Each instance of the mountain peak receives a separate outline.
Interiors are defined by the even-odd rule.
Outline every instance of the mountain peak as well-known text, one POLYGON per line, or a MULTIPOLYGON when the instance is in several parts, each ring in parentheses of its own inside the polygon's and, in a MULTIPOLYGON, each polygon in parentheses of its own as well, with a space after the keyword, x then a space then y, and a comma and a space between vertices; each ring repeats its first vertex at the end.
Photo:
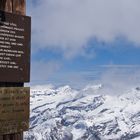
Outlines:
POLYGON ((102 84, 98 84, 96 85, 87 85, 83 90, 83 91, 92 90, 98 90, 102 88, 104 86, 102 84))

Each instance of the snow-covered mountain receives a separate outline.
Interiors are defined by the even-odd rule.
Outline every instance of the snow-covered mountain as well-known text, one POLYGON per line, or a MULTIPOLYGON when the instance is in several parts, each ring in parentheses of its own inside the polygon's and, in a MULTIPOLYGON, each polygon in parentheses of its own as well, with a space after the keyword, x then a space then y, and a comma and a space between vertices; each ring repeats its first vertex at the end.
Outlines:
POLYGON ((31 93, 31 105, 30 126, 30 130, 25 133, 25 140, 140 140, 140 88, 138 87, 134 88, 119 96, 104 94, 100 94, 100 90, 103 90, 104 87, 101 85, 93 85, 87 86, 81 90, 75 90, 68 86, 57 88, 51 85, 45 86, 40 86, 32 88, 31 93))

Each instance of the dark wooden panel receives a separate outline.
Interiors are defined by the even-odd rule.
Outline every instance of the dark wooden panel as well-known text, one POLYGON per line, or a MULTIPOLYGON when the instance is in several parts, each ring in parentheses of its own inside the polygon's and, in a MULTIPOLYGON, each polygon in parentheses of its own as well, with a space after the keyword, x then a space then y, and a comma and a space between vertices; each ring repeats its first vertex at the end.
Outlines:
POLYGON ((14 82, 16 83, 8 82, 0 82, 0 87, 23 87, 24 85, 24 83, 20 83, 14 82))
POLYGON ((30 80, 30 53, 31 37, 30 39, 31 33, 31 21, 30 17, 20 15, 11 13, 4 12, 0 10, 0 82, 29 82, 30 80))
POLYGON ((14 134, 8 135, 0 136, 0 140, 23 140, 23 133, 16 133, 18 134, 14 134))

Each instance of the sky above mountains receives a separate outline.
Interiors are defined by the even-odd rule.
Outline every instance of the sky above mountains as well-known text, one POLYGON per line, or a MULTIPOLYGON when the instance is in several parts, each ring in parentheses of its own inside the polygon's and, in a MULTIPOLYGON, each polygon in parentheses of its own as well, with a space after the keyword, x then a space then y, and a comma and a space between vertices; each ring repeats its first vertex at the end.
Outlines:
MULTIPOLYGON (((91 71, 95 72, 98 66, 119 66, 123 67, 128 65, 135 69, 134 71, 138 70, 138 66, 140 63, 140 27, 139 29, 140 21, 140 8, 139 10, 140 0, 38 0, 31 0, 27 2, 27 15, 31 15, 32 19, 32 83, 45 83, 46 81, 55 82, 57 78, 60 83, 63 78, 71 79, 66 76, 69 75, 78 75, 80 79, 84 77, 82 74, 78 74, 80 71, 81 73, 91 71)), ((127 67, 126 70, 131 69, 127 67)))

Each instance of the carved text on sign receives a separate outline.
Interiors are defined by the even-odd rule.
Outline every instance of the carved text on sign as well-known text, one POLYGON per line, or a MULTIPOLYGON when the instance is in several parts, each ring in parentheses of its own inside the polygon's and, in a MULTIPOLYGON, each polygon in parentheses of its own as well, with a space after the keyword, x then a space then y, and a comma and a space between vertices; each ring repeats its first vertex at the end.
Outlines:
POLYGON ((30 92, 30 88, 24 88, 26 87, 21 88, 21 87, 19 88, 0 88, 0 134, 6 134, 15 133, 28 130, 29 126, 29 102, 30 92))
POLYGON ((11 13, 7 13, 0 11, 0 78, 1 76, 0 81, 5 82, 29 82, 30 64, 30 39, 31 25, 30 17, 12 14, 11 13), (7 78, 3 75, 7 75, 8 73, 9 75, 7 78))

